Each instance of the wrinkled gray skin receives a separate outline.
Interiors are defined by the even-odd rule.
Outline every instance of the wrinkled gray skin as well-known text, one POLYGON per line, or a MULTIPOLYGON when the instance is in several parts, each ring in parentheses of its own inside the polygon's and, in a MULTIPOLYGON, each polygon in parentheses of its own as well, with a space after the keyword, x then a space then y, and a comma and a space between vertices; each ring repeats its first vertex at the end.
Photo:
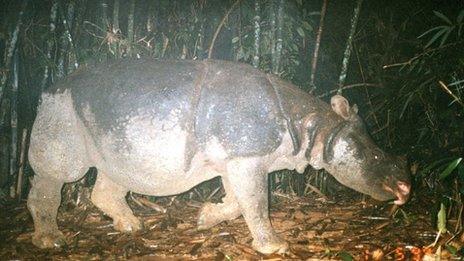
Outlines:
POLYGON ((34 220, 35 228, 33 243, 41 248, 58 246, 64 243, 63 235, 57 228, 56 217, 61 198, 60 192, 64 183, 79 180, 90 167, 97 167, 98 174, 91 198, 94 204, 113 219, 114 229, 130 233, 141 229, 142 224, 133 214, 125 199, 127 191, 156 196, 164 196, 182 193, 204 181, 221 176, 226 195, 220 204, 206 204, 199 213, 198 228, 206 229, 226 220, 231 220, 243 215, 253 238, 253 247, 261 253, 284 252, 289 245, 272 230, 268 214, 268 173, 279 169, 295 169, 302 173, 308 164, 317 169, 324 168, 343 184, 380 200, 396 199, 395 203, 402 204, 407 200, 410 188, 407 168, 404 162, 382 152, 370 139, 356 113, 343 96, 333 96, 330 106, 286 82, 242 64, 214 60, 198 61, 173 61, 133 60, 112 63, 78 71, 43 94, 31 135, 29 161, 36 174, 28 200, 28 207, 34 220))

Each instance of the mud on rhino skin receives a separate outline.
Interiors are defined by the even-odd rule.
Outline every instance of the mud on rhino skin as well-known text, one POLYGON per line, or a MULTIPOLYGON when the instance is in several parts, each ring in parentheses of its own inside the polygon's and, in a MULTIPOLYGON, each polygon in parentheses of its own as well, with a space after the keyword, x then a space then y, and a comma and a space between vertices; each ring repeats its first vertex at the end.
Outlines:
POLYGON ((220 204, 206 204, 199 213, 198 228, 206 229, 223 221, 243 216, 253 237, 253 248, 262 253, 285 252, 289 245, 273 231, 268 214, 268 173, 282 169, 294 169, 301 173, 307 165, 328 170, 341 183, 380 200, 396 199, 395 203, 402 204, 409 198, 410 186, 406 163, 385 153, 376 146, 365 131, 355 106, 351 107, 346 99, 339 95, 332 97, 330 105, 302 91, 292 84, 243 64, 216 60, 194 61, 162 61, 143 59, 139 60, 123 60, 79 70, 43 93, 31 134, 29 161, 35 173, 28 201, 28 207, 34 220, 35 232, 32 240, 35 245, 45 248, 63 245, 65 240, 56 223, 56 216, 61 198, 60 192, 63 183, 76 181, 84 175, 89 167, 97 167, 98 173, 91 199, 93 203, 113 219, 114 229, 130 233, 143 227, 134 215, 124 199, 128 191, 157 196, 180 194, 206 180, 221 176, 226 195, 220 204))

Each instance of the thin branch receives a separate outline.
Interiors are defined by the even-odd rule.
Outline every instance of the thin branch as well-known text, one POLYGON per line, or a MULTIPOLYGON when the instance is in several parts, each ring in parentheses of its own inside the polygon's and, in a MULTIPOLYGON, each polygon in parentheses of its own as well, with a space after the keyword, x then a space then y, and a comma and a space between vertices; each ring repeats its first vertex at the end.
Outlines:
POLYGON ((438 50, 446 48, 451 47, 458 44, 462 44, 463 41, 459 41, 457 42, 448 44, 435 48, 429 49, 415 56, 404 62, 395 63, 393 64, 385 65, 381 68, 385 69, 389 69, 388 68, 401 66, 410 65, 416 60, 422 57, 438 50))
POLYGON ((353 88, 358 87, 364 86, 367 87, 383 87, 379 84, 371 83, 359 83, 355 84, 347 85, 335 90, 332 90, 330 91, 317 96, 319 98, 325 97, 331 94, 333 94, 339 92, 339 90, 344 90, 353 88))
POLYGON ((453 93, 444 82, 440 81, 438 82, 439 84, 446 93, 447 93, 458 103, 464 108, 464 104, 462 100, 453 93))
POLYGON ((224 24, 228 17, 231 12, 235 7, 241 0, 236 0, 236 2, 232 5, 224 16, 217 28, 215 32, 211 41, 208 53, 208 59, 211 59, 212 53, 216 39, 224 24))

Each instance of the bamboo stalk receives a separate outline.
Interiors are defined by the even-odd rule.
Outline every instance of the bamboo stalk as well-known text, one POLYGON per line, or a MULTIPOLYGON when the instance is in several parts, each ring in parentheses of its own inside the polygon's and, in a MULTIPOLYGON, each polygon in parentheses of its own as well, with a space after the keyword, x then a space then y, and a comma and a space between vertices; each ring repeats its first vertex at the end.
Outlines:
POLYGON ((341 71, 339 79, 339 87, 337 93, 340 94, 342 93, 342 88, 345 83, 345 82, 347 75, 347 71, 350 58, 351 54, 353 38, 356 31, 357 25, 358 20, 361 7, 363 0, 357 0, 357 4, 354 10, 354 12, 353 16, 351 20, 351 27, 344 54, 344 58, 343 58, 341 71))
POLYGON ((271 71, 274 66, 275 62, 275 50, 276 42, 275 38, 276 32, 276 23, 275 4, 275 0, 271 0, 270 3, 270 12, 269 16, 270 32, 270 42, 271 64, 272 66, 271 71))
POLYGON ((50 20, 49 29, 50 35, 48 39, 47 40, 47 53, 46 55, 47 59, 44 70, 43 76, 40 87, 40 91, 44 90, 47 84, 50 72, 49 71, 49 65, 52 61, 52 53, 53 45, 54 41, 53 40, 56 28, 56 22, 58 5, 58 1, 54 0, 50 11, 50 20))
POLYGON ((323 3, 321 10, 321 14, 320 19, 319 26, 316 38, 315 46, 313 56, 311 68, 310 84, 311 88, 311 94, 316 89, 315 82, 314 84, 317 65, 318 57, 321 39, 322 33, 323 32, 325 16, 327 8, 328 0, 324 0, 323 3))
POLYGON ((18 173, 16 191, 16 196, 19 202, 22 198, 22 193, 24 178, 24 169, 25 161, 26 147, 27 129, 23 129, 22 134, 22 136, 20 148, 20 157, 18 173))
POLYGON ((128 55, 130 56, 134 55, 132 53, 132 45, 134 41, 134 18, 135 4, 135 0, 131 0, 129 4, 129 10, 128 21, 127 32, 128 46, 127 51, 128 49, 128 55))
POLYGON ((260 29, 261 15, 260 17, 261 9, 259 1, 261 0, 255 0, 255 4, 254 9, 255 7, 254 26, 254 52, 253 63, 253 67, 258 68, 260 61, 260 41, 261 27, 260 29))
POLYGON ((113 27, 112 25, 113 32, 114 34, 118 34, 122 31, 120 31, 119 20, 119 10, 120 4, 119 0, 114 0, 113 13, 113 27))
POLYGON ((28 0, 24 0, 22 4, 21 9, 19 13, 17 22, 14 30, 13 30, 10 42, 9 42, 5 57, 4 63, 5 73, 3 73, 0 84, 0 102, 3 98, 3 94, 7 83, 8 76, 9 74, 7 73, 15 50, 17 45, 19 32, 21 27, 24 14, 26 8, 28 3, 28 0))
POLYGON ((273 62, 273 73, 278 75, 280 71, 281 57, 283 45, 283 38, 282 33, 283 29, 284 17, 284 8, 285 2, 284 0, 280 0, 279 2, 276 21, 277 22, 276 29, 276 35, 275 35, 277 39, 276 41, 274 57, 273 62))
MULTIPOLYGON (((18 133, 17 129, 18 123, 18 117, 17 108, 18 100, 17 102, 18 96, 18 70, 19 56, 17 51, 15 50, 13 60, 13 76, 12 87, 10 97, 10 133, 11 137, 10 142, 10 153, 9 174, 13 181, 15 179, 14 177, 17 173, 17 161, 18 163, 17 154, 17 144, 18 146, 17 137, 18 133)), ((14 183, 10 188, 11 195, 14 196, 16 193, 14 183)))

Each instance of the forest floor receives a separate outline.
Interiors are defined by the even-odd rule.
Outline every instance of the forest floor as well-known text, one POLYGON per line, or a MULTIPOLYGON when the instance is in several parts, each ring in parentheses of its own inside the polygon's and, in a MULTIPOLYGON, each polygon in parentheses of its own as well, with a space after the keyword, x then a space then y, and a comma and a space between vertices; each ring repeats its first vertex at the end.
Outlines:
MULTIPOLYGON (((399 209, 388 203, 364 202, 359 194, 343 192, 338 199, 327 200, 320 197, 293 197, 273 193, 272 199, 271 218, 275 230, 290 243, 290 252, 284 255, 262 255, 251 248, 251 239, 249 231, 242 217, 232 221, 224 222, 208 230, 200 231, 196 230, 196 219, 201 203, 197 201, 179 199, 174 197, 157 199, 154 203, 143 196, 132 194, 128 196, 128 200, 136 215, 143 220, 145 230, 133 235, 122 234, 113 229, 111 220, 89 202, 88 198, 80 201, 76 208, 62 204, 58 217, 58 223, 66 238, 68 245, 60 249, 42 250, 33 246, 31 242, 33 224, 25 203, 7 204, 0 213, 0 260, 24 259, 43 260, 99 260, 106 259, 165 260, 310 260, 360 260, 416 260, 422 254, 436 252, 437 248, 423 248, 434 242, 436 234, 435 226, 431 224, 431 216, 425 204, 421 204, 414 199, 399 209)), ((447 255, 444 247, 441 256, 447 255)), ((444 244, 444 239, 437 244, 444 244)))

